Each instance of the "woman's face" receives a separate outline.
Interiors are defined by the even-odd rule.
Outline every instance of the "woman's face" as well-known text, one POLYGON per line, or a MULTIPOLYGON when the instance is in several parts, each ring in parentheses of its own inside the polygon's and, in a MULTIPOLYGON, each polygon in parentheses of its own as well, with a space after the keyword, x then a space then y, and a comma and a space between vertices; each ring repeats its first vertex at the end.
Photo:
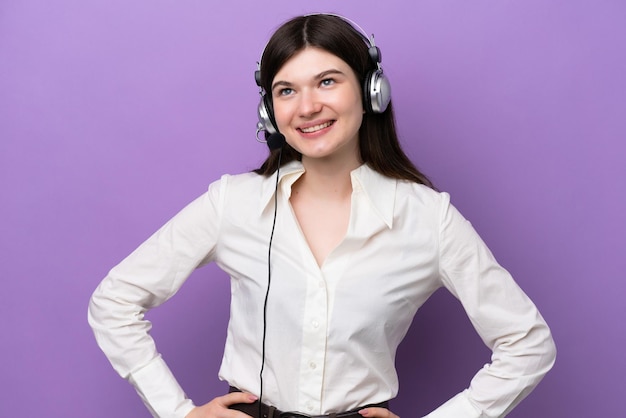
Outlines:
POLYGON ((361 95, 361 87, 354 72, 348 64, 338 57, 322 49, 311 47, 307 47, 288 60, 275 75, 271 90, 275 118, 279 129, 291 146, 302 154, 303 163, 309 159, 342 159, 348 164, 356 166, 360 164, 358 133, 364 113, 361 95))

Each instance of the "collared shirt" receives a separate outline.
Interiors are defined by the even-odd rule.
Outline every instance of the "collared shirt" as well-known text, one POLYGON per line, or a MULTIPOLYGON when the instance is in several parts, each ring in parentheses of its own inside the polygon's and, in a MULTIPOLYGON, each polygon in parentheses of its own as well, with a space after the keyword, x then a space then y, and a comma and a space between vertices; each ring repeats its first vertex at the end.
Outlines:
MULTIPOLYGON (((285 411, 298 411, 311 415, 339 412, 394 398, 398 391, 398 377, 394 366, 396 350, 406 333, 418 308, 440 287, 445 286, 460 301, 477 332, 493 353, 492 362, 478 371, 468 388, 427 416, 431 418, 488 417, 503 416, 534 388, 554 362, 555 350, 550 331, 535 306, 498 263, 467 220, 450 204, 449 196, 413 182, 390 179, 363 165, 351 173, 352 191, 350 221, 344 238, 319 267, 306 241, 289 202, 291 187, 305 170, 298 161, 282 166, 277 191, 277 215, 271 250, 271 279, 266 320, 267 330, 263 401, 285 411)), ((89 318, 98 342, 116 370, 133 384, 154 416, 183 418, 193 407, 157 351, 143 313, 171 297, 195 268, 214 261, 231 277, 231 312, 220 378, 241 389, 258 395, 263 333, 263 304, 268 283, 268 246, 274 215, 276 178, 247 173, 233 176, 226 175, 210 185, 208 192, 191 203, 110 272, 95 291, 90 304, 89 318)))

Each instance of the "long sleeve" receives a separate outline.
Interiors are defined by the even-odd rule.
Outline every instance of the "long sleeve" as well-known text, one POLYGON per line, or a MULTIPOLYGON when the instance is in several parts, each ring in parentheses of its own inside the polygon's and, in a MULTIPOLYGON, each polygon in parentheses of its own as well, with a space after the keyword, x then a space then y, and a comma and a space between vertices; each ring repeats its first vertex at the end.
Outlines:
POLYGON ((118 265, 111 270, 94 292, 89 304, 88 319, 99 345, 117 372, 134 386, 148 408, 155 417, 179 418, 187 415, 194 406, 186 396, 165 362, 161 357, 149 332, 151 325, 144 317, 145 312, 161 304, 174 295, 194 269, 210 260, 219 228, 218 183, 214 183, 207 193, 192 202, 118 265))
POLYGON ((530 393, 552 366, 555 360, 556 350, 549 328, 533 303, 514 281, 508 272, 500 266, 468 221, 449 203, 449 197, 445 193, 441 216, 440 257, 440 273, 444 285, 462 304, 473 325, 485 344, 492 350, 491 363, 486 365, 476 373, 467 389, 457 395, 427 416, 427 418, 480 418, 503 417, 530 393))

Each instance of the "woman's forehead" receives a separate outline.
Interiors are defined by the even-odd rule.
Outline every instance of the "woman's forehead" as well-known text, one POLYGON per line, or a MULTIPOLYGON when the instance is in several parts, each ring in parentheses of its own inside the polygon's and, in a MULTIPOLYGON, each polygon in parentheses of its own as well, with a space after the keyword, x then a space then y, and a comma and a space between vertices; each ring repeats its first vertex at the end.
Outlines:
POLYGON ((344 60, 328 51, 315 47, 306 47, 298 52, 283 64, 274 77, 275 80, 285 78, 305 78, 313 76, 332 69, 337 70, 343 73, 353 73, 351 67, 344 60))

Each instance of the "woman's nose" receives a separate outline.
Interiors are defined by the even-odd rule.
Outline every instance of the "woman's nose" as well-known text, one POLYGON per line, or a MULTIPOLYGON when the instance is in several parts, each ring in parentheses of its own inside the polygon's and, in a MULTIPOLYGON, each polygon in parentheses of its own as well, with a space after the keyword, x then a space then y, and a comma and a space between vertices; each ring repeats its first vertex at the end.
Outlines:
POLYGON ((299 110, 301 117, 308 117, 315 114, 320 112, 322 108, 322 103, 319 96, 315 91, 306 90, 301 93, 299 110))

